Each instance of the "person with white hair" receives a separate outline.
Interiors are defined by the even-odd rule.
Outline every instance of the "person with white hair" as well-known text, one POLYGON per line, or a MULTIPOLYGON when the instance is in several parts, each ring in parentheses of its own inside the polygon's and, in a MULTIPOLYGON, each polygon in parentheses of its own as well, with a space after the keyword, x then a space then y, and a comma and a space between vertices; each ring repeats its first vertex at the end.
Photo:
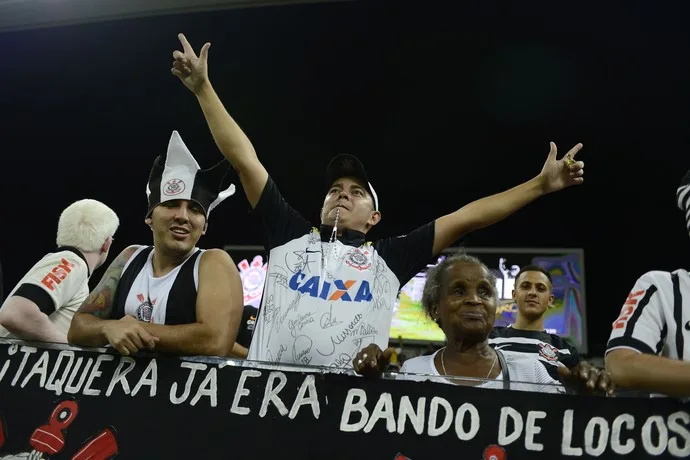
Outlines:
POLYGON ((119 226, 119 218, 113 210, 97 200, 83 198, 64 209, 59 218, 56 241, 57 249, 41 258, 26 274, 8 295, 0 310, 0 337, 15 338, 38 341, 66 343, 72 317, 89 294, 88 282, 92 273, 106 261, 116 231, 119 226))

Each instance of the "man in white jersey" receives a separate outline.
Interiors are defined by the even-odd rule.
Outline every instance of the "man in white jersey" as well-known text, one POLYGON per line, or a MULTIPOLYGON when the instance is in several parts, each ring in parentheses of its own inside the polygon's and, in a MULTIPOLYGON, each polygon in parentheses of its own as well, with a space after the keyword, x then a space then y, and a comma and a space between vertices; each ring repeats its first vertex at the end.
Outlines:
POLYGON ((108 268, 101 281, 74 317, 68 336, 70 343, 86 346, 103 346, 109 344, 126 356, 143 349, 151 349, 185 355, 229 356, 232 351, 243 309, 242 285, 237 267, 228 254, 220 249, 202 250, 195 246, 206 231, 210 211, 235 192, 233 184, 223 191, 220 186, 230 167, 225 160, 206 170, 201 169, 175 130, 170 139, 164 165, 162 157, 156 158, 146 187, 149 205, 145 221, 153 233, 153 246, 131 246, 125 249, 108 268))
POLYGON ((88 281, 92 273, 106 261, 115 233, 119 225, 119 219, 115 212, 103 203, 90 199, 83 199, 72 204, 63 210, 59 218, 56 241, 58 248, 41 258, 24 276, 10 293, 0 309, 0 337, 51 342, 67 343, 67 333, 73 316, 89 293, 88 281))
POLYGON ((351 155, 342 155, 333 159, 327 168, 320 228, 315 228, 287 203, 257 156, 250 141, 226 111, 208 80, 207 63, 209 44, 204 45, 198 57, 184 36, 179 34, 184 51, 175 51, 172 71, 196 96, 218 147, 237 171, 250 205, 261 219, 270 254, 265 287, 261 306, 248 356, 252 360, 349 368, 353 357, 363 346, 373 342, 382 347, 387 345, 394 301, 399 288, 438 254, 464 234, 497 222, 539 197, 583 181, 583 163, 571 159, 582 147, 580 143, 559 161, 554 143, 541 173, 533 179, 506 192, 474 202, 453 213, 426 224, 405 236, 384 239, 372 243, 365 240, 366 233, 381 220, 378 198, 360 161, 351 155))
MULTIPOLYGON (((606 368, 610 372, 613 382, 620 388, 656 393, 679 397, 690 397, 690 277, 687 270, 679 269, 672 272, 658 271, 647 272, 638 279, 626 299, 619 315, 613 323, 605 358, 606 368)), ((690 231, 690 171, 687 172, 677 190, 677 204, 686 217, 687 227, 690 231)))

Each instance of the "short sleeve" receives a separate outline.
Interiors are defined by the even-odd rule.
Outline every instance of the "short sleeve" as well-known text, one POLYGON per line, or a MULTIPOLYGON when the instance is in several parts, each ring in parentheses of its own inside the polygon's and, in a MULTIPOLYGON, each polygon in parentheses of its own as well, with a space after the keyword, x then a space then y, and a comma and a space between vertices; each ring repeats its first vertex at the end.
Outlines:
POLYGON ((266 184, 258 202, 254 209, 254 214, 260 218, 266 239, 267 248, 270 249, 281 246, 289 241, 309 233, 311 226, 309 222, 305 219, 286 202, 278 188, 270 176, 269 176, 266 184))
POLYGON ((612 325, 612 331, 607 346, 606 352, 619 348, 626 348, 635 350, 642 353, 659 354, 663 346, 663 339, 666 323, 664 312, 664 287, 671 284, 669 272, 647 272, 638 279, 625 301, 619 315, 612 325))
POLYGON ((433 246, 435 234, 435 222, 432 221, 416 229, 407 235, 384 239, 376 241, 375 246, 377 251, 386 262, 388 266, 397 277, 401 285, 404 285, 431 262, 433 258, 433 246))
POLYGON ((48 315, 69 303, 72 299, 88 281, 88 268, 83 260, 77 255, 67 250, 55 253, 49 254, 36 264, 24 278, 22 283, 12 295, 29 299, 36 304, 42 312, 48 315))

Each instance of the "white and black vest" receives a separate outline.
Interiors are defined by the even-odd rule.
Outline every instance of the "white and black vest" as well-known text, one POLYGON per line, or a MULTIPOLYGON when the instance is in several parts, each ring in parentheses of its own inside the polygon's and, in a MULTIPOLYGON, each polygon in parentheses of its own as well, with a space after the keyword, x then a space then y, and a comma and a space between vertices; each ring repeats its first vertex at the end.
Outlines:
POLYGON ((196 304, 198 285, 199 257, 203 250, 197 248, 183 263, 164 276, 157 278, 153 276, 152 258, 153 246, 144 246, 136 251, 125 266, 116 292, 113 304, 112 319, 119 319, 126 315, 135 316, 138 320, 157 324, 174 325, 196 323, 196 304))

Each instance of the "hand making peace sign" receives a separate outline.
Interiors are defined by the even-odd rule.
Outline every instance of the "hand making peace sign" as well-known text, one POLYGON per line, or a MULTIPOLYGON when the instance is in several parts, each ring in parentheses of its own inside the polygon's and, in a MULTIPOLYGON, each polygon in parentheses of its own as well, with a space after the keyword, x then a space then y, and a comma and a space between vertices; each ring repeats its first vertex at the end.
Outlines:
POLYGON ((178 37, 183 47, 183 52, 176 50, 173 53, 174 62, 171 71, 173 74, 180 78, 184 85, 196 94, 208 81, 208 51, 211 45, 209 42, 205 43, 201 49, 198 57, 192 47, 184 35, 180 33, 178 37))

